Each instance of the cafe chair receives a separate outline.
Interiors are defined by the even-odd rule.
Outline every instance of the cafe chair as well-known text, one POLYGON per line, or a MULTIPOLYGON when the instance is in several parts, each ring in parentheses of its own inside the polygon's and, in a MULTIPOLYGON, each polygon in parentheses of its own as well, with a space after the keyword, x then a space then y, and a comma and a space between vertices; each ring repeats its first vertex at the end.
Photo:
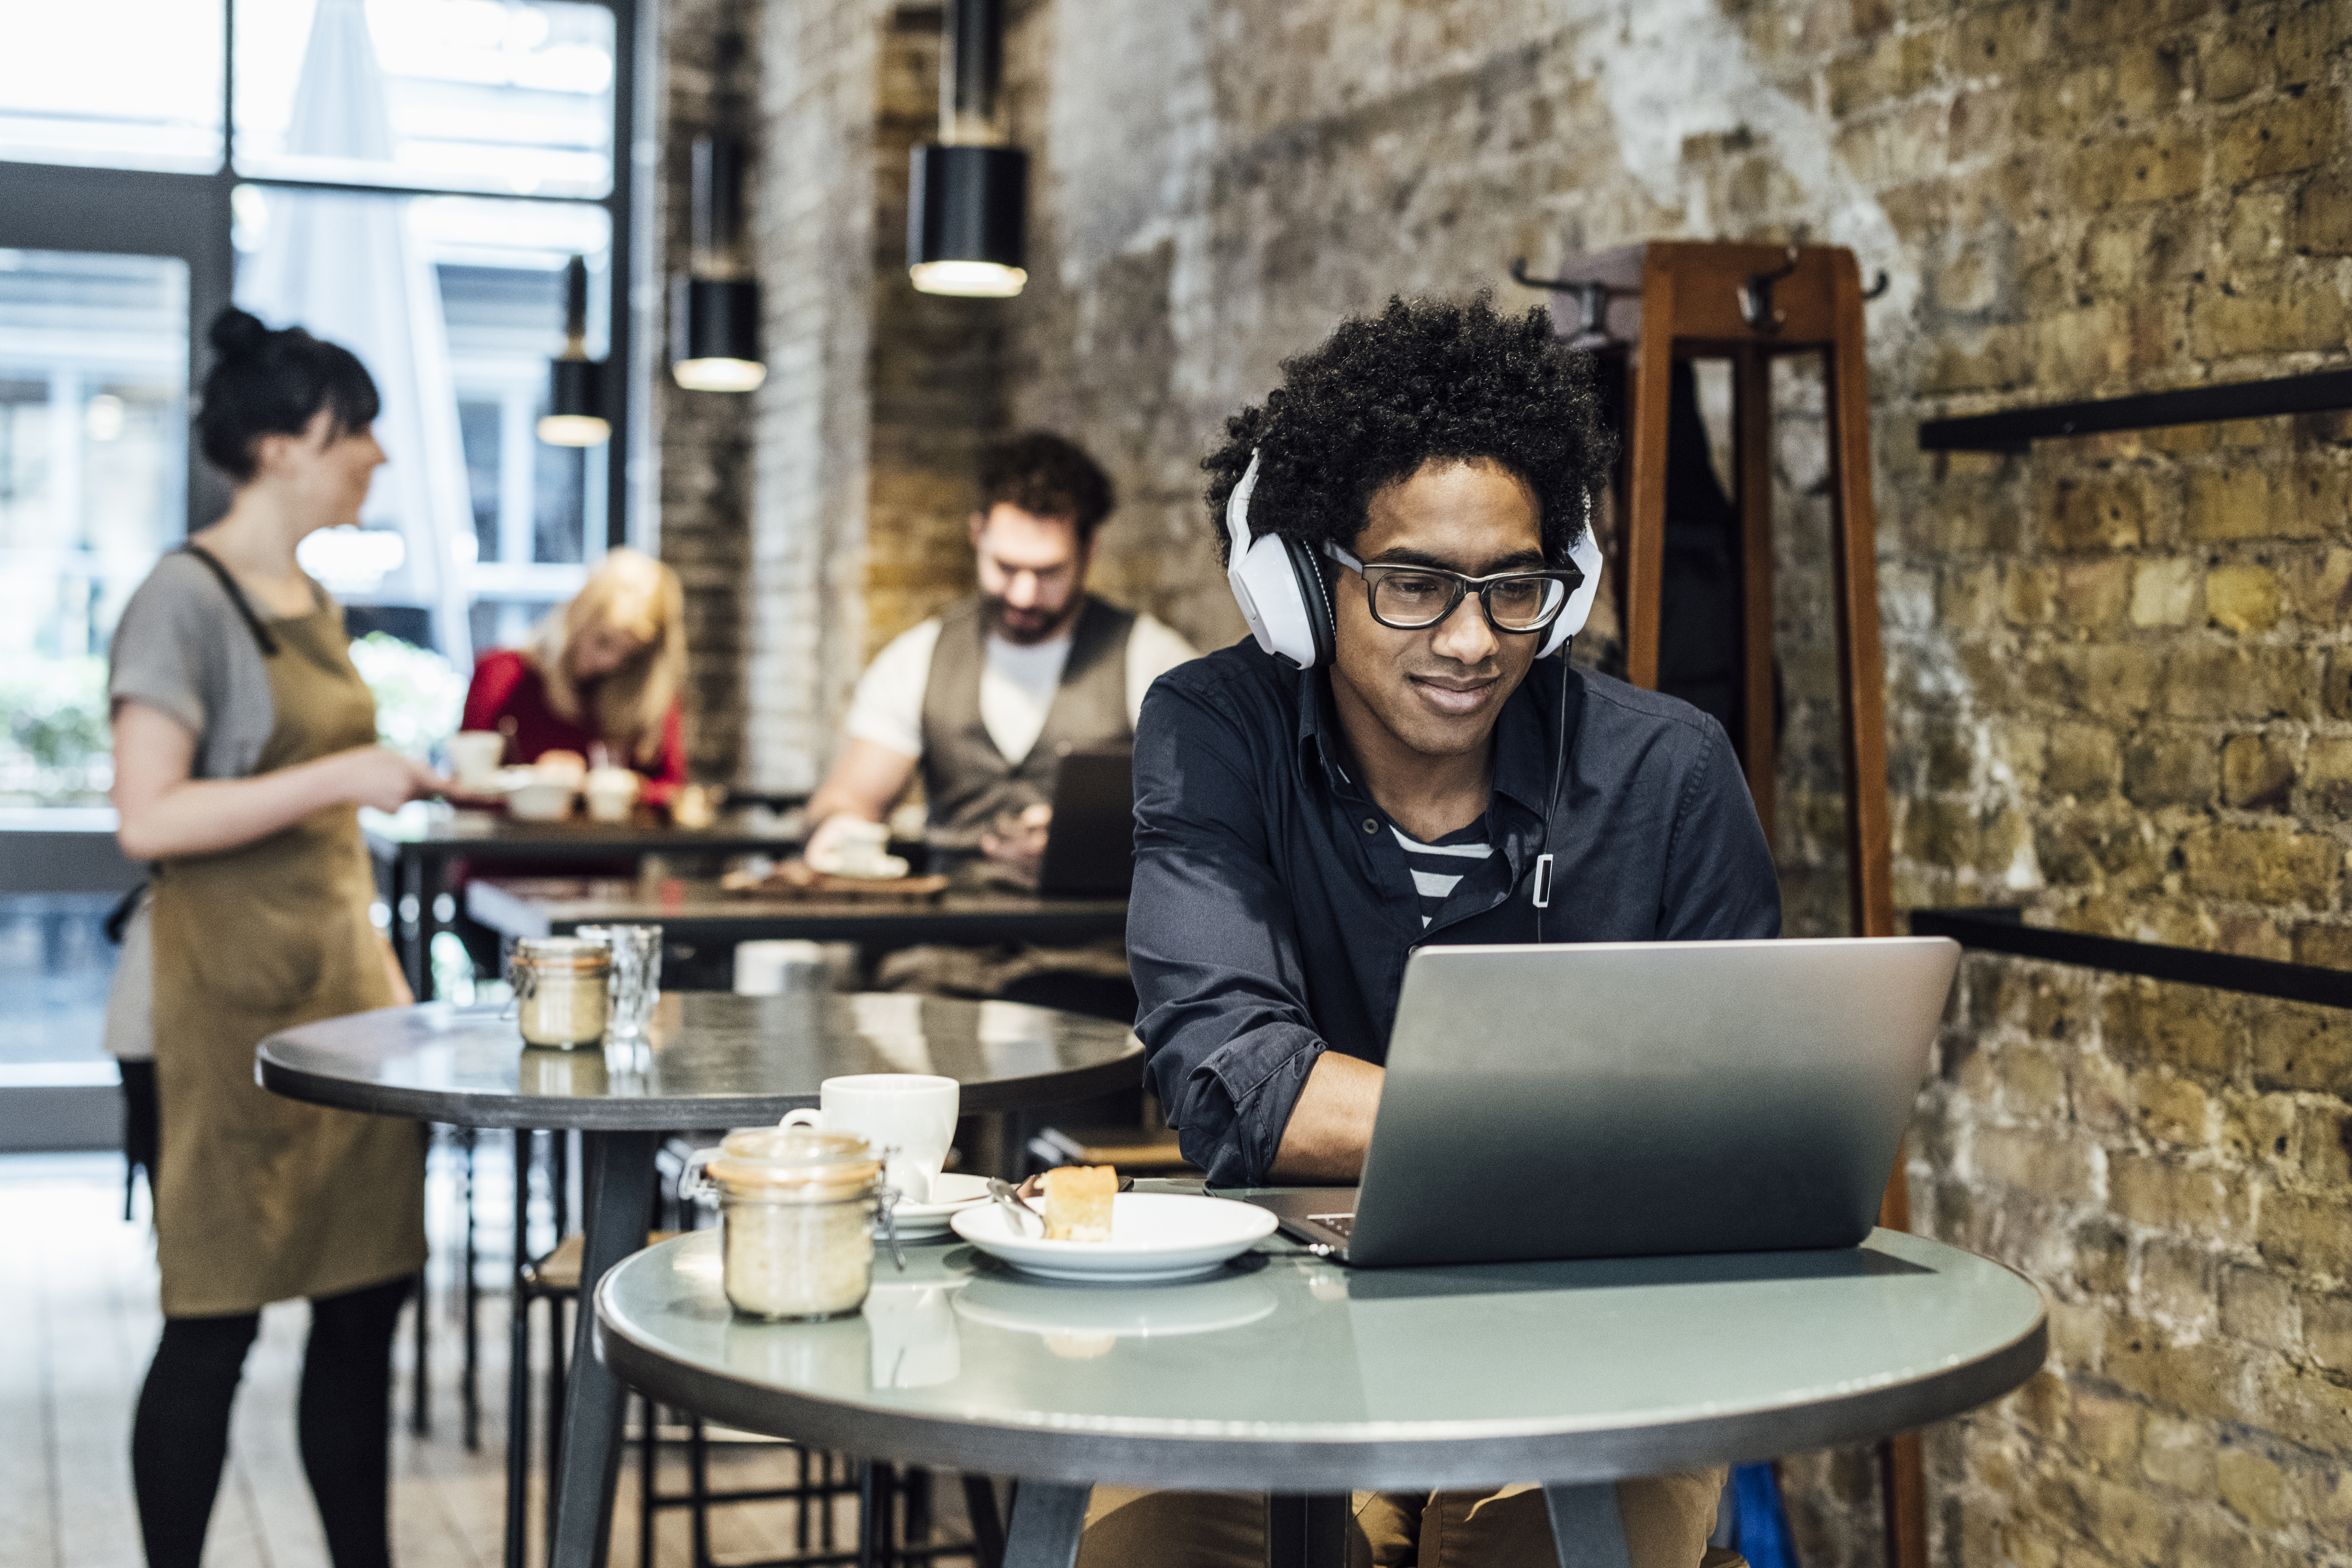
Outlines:
MULTIPOLYGON (((509 1394, 507 1440, 506 1568, 524 1568, 527 1555, 526 1519, 533 1406, 530 1371, 530 1331, 534 1304, 547 1302, 547 1368, 546 1426, 547 1473, 551 1479, 560 1468, 562 1422, 571 1327, 569 1307, 576 1308, 584 1249, 584 1235, 574 1232, 545 1254, 526 1260, 517 1271, 510 1326, 509 1394)), ((555 1519, 555 1489, 551 1483, 546 1491, 546 1535, 552 1541, 555 1519)), ((679 1233, 674 1231, 648 1232, 646 1246, 654 1245, 679 1233)))
MULTIPOLYGON (((649 1401, 635 1397, 640 1446, 639 1562, 651 1563, 656 1515, 666 1508, 689 1510, 694 1568, 717 1568, 709 1547, 708 1510, 715 1503, 793 1500, 797 1502, 796 1545, 803 1554, 814 1544, 822 1554, 834 1554, 836 1532, 830 1504, 835 1498, 859 1493, 861 1480, 840 1457, 794 1448, 798 1477, 793 1484, 773 1488, 713 1491, 709 1485, 708 1435, 702 1419, 684 1412, 682 1437, 688 1449, 688 1488, 681 1493, 663 1494, 657 1488, 657 1447, 665 1438, 659 1411, 649 1401)), ((518 1274, 512 1329, 508 1447, 507 1568, 525 1568, 528 1553, 526 1522, 532 1409, 530 1371, 530 1322, 533 1304, 547 1302, 546 1470, 551 1478, 561 1466, 562 1414, 572 1324, 568 1308, 576 1310, 585 1237, 573 1232, 547 1253, 526 1261, 518 1274)), ((551 1484, 546 1498, 548 1540, 553 1535, 555 1497, 551 1484)), ((646 1235, 649 1247, 682 1233, 676 1230, 654 1230, 646 1235)))
POLYGON ((668 1412, 684 1426, 677 1437, 654 1424, 660 1413, 647 1402, 640 1402, 646 1440, 640 1449, 639 1562, 655 1562, 655 1521, 659 1510, 685 1509, 691 1521, 689 1568, 788 1568, 796 1563, 875 1564, 877 1568, 909 1568, 947 1559, 969 1558, 981 1568, 1003 1568, 1003 1517, 994 1483, 985 1477, 961 1477, 971 1529, 969 1538, 936 1540, 931 1470, 858 1460, 792 1444, 739 1434, 723 1440, 767 1441, 793 1458, 793 1479, 772 1486, 712 1490, 709 1475, 709 1430, 702 1420, 687 1412, 668 1412), (715 1504, 794 1501, 793 1554, 758 1562, 716 1562, 709 1543, 709 1511, 715 1504), (656 1443, 684 1441, 688 1484, 684 1491, 666 1493, 657 1489, 656 1443), (845 1495, 858 1500, 856 1538, 853 1545, 841 1542, 832 1503, 845 1495))
MULTIPOLYGON (((639 1563, 653 1563, 656 1519, 665 1510, 684 1510, 688 1514, 692 1568, 720 1568, 710 1549, 709 1514, 718 1505, 787 1500, 795 1503, 794 1555, 776 1563, 870 1563, 888 1568, 969 1556, 983 1568, 1003 1568, 1003 1528, 995 1490, 984 1478, 961 1478, 973 1532, 969 1540, 933 1542, 930 1472, 866 1462, 782 1442, 776 1446, 792 1456, 793 1479, 772 1486, 713 1489, 709 1477, 710 1428, 690 1412, 668 1412, 677 1425, 665 1426, 662 1408, 634 1395, 639 1444, 639 1563), (665 1441, 684 1443, 688 1480, 683 1491, 663 1492, 658 1485, 658 1447, 665 1441), (859 1499, 858 1540, 854 1552, 841 1548, 832 1504, 845 1495, 859 1499)), ((506 1568, 525 1568, 528 1556, 526 1523, 532 1408, 530 1367, 530 1309, 547 1302, 546 1469, 551 1477, 559 1469, 565 1375, 584 1251, 584 1236, 573 1232, 549 1252, 526 1261, 517 1278, 511 1342, 506 1568)), ((683 1233, 656 1229, 646 1236, 650 1247, 683 1233)), ((547 1536, 553 1538, 553 1487, 547 1494, 547 1536)), ((725 1568, 763 1568, 730 1563, 725 1568)))
MULTIPOLYGON (((637 1562, 654 1562, 654 1527, 662 1510, 688 1510, 695 1568, 719 1568, 710 1553, 710 1507, 720 1502, 796 1502, 795 1548, 842 1561, 835 1547, 832 1500, 861 1493, 861 1480, 845 1458, 790 1446, 798 1473, 789 1485, 716 1490, 710 1488, 710 1435, 699 1416, 677 1410, 683 1429, 661 1426, 661 1411, 648 1399, 637 1399, 637 1562), (658 1486, 658 1447, 665 1441, 686 1441, 687 1491, 665 1494, 658 1486)), ((513 1381, 515 1394, 508 1415, 508 1568, 521 1568, 527 1552, 522 1536, 522 1501, 530 1483, 530 1306, 548 1301, 548 1475, 559 1470, 564 1398, 564 1362, 572 1343, 566 1306, 577 1308, 585 1237, 575 1232, 525 1267, 515 1292, 515 1365, 524 1369, 513 1381)), ((678 1236, 675 1229, 655 1229, 644 1237, 647 1247, 678 1236)), ((548 1539, 555 1532, 555 1496, 548 1487, 548 1539)))

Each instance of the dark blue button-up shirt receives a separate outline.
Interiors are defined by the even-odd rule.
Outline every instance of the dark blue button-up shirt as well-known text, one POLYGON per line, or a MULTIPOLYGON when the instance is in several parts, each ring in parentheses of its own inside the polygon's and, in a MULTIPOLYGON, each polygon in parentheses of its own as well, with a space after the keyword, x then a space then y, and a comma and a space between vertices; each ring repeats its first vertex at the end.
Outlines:
POLYGON ((1425 930, 1409 866, 1387 837, 1388 822, 1357 778, 1322 672, 1300 672, 1244 641, 1163 674, 1146 696, 1135 742, 1136 868, 1127 934, 1150 1080, 1188 1157, 1222 1186, 1263 1183, 1309 1068, 1327 1048, 1382 1063, 1408 953, 1417 944, 1774 938, 1781 921, 1775 870, 1738 762, 1719 724, 1686 703, 1543 659, 1506 702, 1496 726, 1488 823, 1508 872, 1465 884, 1425 930), (1538 912, 1530 896, 1538 856, 1556 856, 1550 907, 1538 912))

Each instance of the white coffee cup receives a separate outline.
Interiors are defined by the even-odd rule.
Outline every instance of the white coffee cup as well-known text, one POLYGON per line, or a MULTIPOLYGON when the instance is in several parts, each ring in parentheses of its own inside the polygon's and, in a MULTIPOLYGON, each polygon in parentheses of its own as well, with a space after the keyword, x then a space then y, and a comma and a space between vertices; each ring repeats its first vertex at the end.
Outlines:
POLYGON ((782 1126, 806 1125, 863 1137, 877 1150, 890 1149, 887 1180, 907 1204, 928 1204, 953 1138, 960 1105, 960 1086, 952 1078, 917 1074, 862 1074, 832 1078, 821 1081, 819 1110, 795 1109, 782 1119, 782 1126))
POLYGON ((591 818, 602 822, 619 822, 627 820, 642 787, 642 777, 633 770, 622 768, 597 768, 590 770, 585 776, 583 788, 591 818))
POLYGON ((808 864, 816 870, 829 874, 866 879, 890 879, 906 876, 908 862, 887 853, 889 828, 884 824, 839 816, 828 819, 805 850, 808 864))
POLYGON ((464 731, 451 737, 446 747, 452 772, 460 785, 481 792, 490 786, 505 753, 507 736, 493 731, 464 731))

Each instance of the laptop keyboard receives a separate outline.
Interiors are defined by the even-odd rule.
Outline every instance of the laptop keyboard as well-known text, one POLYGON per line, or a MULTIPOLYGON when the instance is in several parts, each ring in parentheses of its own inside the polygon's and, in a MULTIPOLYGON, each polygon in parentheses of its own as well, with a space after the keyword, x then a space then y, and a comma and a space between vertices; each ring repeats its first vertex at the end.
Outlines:
POLYGON ((1308 1216, 1311 1221, 1330 1230, 1345 1239, 1351 1237, 1354 1214, 1344 1214, 1315 1215, 1308 1216))

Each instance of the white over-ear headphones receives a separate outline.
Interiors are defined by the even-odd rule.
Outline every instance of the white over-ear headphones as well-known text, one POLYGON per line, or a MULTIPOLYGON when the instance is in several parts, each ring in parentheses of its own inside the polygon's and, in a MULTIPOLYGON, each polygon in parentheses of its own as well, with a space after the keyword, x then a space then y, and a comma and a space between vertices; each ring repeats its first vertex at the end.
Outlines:
MULTIPOLYGON (((1331 661, 1336 618, 1328 586, 1319 563, 1307 546, 1271 530, 1252 539, 1247 510, 1258 473, 1259 457, 1254 450, 1249 466, 1229 497, 1224 517, 1229 537, 1228 581, 1239 606, 1260 647, 1307 670, 1331 661)), ((1563 647, 1585 624, 1597 593, 1603 562, 1591 526, 1591 497, 1585 497, 1585 526, 1570 552, 1571 563, 1584 574, 1581 583, 1547 634, 1537 657, 1549 657, 1563 647)))

